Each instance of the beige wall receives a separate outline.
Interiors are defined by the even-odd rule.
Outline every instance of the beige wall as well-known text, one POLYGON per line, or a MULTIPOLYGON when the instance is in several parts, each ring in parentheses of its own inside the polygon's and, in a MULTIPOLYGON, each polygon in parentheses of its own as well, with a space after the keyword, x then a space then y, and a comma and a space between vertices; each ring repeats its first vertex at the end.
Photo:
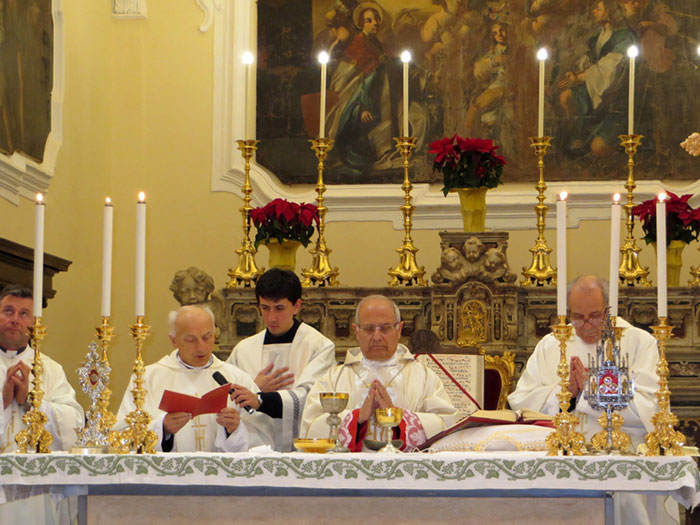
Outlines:
MULTIPOLYGON (((134 241, 136 194, 142 189, 148 196, 146 318, 153 329, 145 347, 145 362, 153 362, 170 350, 166 324, 167 312, 177 305, 167 288, 175 271, 194 264, 213 275, 219 287, 225 283, 227 269, 236 264, 234 251, 240 244, 239 196, 211 191, 212 69, 212 31, 203 34, 197 29, 203 14, 194 1, 178 2, 175 9, 172 0, 149 0, 147 20, 118 21, 111 18, 109 2, 63 1, 65 28, 65 90, 63 143, 47 198, 46 251, 73 261, 70 270, 54 279, 58 293, 44 314, 49 336, 45 340, 45 351, 63 363, 70 381, 77 387, 76 372, 99 322, 101 261, 102 201, 109 194, 115 205, 115 227, 112 322, 118 332, 111 350, 113 403, 115 410, 126 386, 134 356, 134 345, 127 328, 134 320, 134 241)), ((341 283, 356 286, 380 286, 388 281, 386 270, 399 261, 394 249, 400 247, 403 234, 388 223, 330 223, 326 231, 333 264, 339 266, 341 283)), ((569 231, 568 270, 570 276, 589 271, 607 275, 608 223, 589 222, 569 231)), ((33 204, 24 198, 17 207, 0 198, 0 220, 5 225, 2 236, 32 246, 33 204)), ((512 231, 509 252, 511 268, 517 273, 530 262, 535 236, 533 215, 532 229, 512 231)), ((438 231, 414 231, 419 261, 432 274, 440 260, 438 231)), ((689 264, 700 265, 700 254, 692 247, 687 249, 685 275, 689 264)), ((644 247, 642 261, 654 270, 653 250, 644 247)), ((256 260, 260 266, 268 265, 264 247, 256 260)), ((301 255, 297 268, 310 264, 309 254, 301 255)), ((549 229, 547 237, 553 246, 554 234, 549 229)))

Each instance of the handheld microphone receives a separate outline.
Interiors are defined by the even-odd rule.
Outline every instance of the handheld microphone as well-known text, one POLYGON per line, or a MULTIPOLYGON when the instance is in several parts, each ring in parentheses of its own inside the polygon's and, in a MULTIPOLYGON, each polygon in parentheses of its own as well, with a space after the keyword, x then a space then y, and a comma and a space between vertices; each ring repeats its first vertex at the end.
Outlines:
MULTIPOLYGON (((218 384, 222 386, 230 382, 219 372, 217 371, 212 374, 213 378, 218 384)), ((248 414, 253 414, 256 410, 249 406, 244 406, 241 408, 245 409, 248 414)), ((235 389, 231 387, 229 394, 235 391, 235 389)))

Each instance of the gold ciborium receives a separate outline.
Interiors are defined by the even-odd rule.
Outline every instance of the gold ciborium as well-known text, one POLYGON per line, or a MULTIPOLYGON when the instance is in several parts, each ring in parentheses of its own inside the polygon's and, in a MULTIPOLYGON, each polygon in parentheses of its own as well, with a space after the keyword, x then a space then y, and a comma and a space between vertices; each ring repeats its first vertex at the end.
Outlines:
POLYGON ((388 443, 378 451, 381 453, 397 453, 401 451, 392 444, 393 436, 393 432, 392 428, 400 424, 403 414, 403 409, 396 407, 390 407, 388 408, 379 408, 375 410, 375 415, 377 422, 382 428, 382 439, 384 439, 384 433, 388 431, 388 437, 384 440, 388 443))
POLYGON ((329 452, 349 452, 349 449, 342 444, 338 437, 338 431, 341 421, 339 415, 346 407, 349 399, 349 393, 329 392, 321 392, 319 394, 321 405, 325 412, 329 413, 327 421, 330 428, 329 439, 334 441, 335 445, 329 452))

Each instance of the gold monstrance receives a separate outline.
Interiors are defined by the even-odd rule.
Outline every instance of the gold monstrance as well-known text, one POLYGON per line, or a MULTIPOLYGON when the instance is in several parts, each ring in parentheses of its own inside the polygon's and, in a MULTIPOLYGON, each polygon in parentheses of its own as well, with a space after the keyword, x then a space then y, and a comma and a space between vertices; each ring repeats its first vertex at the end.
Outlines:
POLYGON ((541 137, 530 137, 531 145, 538 160, 537 164, 539 173, 539 180, 535 187, 538 192, 537 199, 538 203, 534 208, 537 218, 537 229, 538 233, 535 246, 529 250, 532 254, 532 262, 528 268, 523 267, 521 286, 537 285, 541 286, 546 284, 557 285, 557 271, 550 265, 549 256, 552 250, 548 247, 544 236, 548 206, 544 204, 547 186, 544 180, 544 158, 551 143, 552 137, 544 136, 541 137))
POLYGON ((33 382, 33 387, 28 396, 31 407, 24 415, 23 422, 27 427, 16 434, 15 439, 20 453, 26 453, 30 450, 40 453, 48 453, 54 437, 44 427, 47 422, 47 417, 40 409, 44 394, 41 384, 42 382, 43 366, 41 362, 40 348, 42 339, 46 336, 46 329, 41 323, 41 317, 35 316, 33 325, 30 329, 32 340, 32 346, 35 352, 32 368, 33 382))
POLYGON ((402 247, 396 250, 399 254, 399 263, 394 267, 389 269, 388 273, 392 278, 389 283, 390 286, 404 285, 409 286, 416 284, 420 286, 427 286, 424 276, 425 270, 423 266, 419 267, 416 261, 416 254, 418 250, 413 244, 411 235, 412 225, 412 215, 415 208, 411 202, 411 192, 413 187, 409 178, 409 159, 416 144, 416 137, 404 137, 393 138, 403 157, 404 179, 401 187, 404 191, 404 203, 400 208, 403 213, 404 237, 402 247))
POLYGON ((230 279, 226 284, 226 288, 234 288, 238 286, 250 287, 256 282, 258 278, 264 271, 257 268, 254 258, 257 251, 250 240, 250 212, 252 208, 250 204, 251 200, 250 195, 253 191, 250 182, 250 162, 253 155, 257 148, 258 140, 250 139, 248 140, 237 140, 238 147, 244 159, 244 183, 241 190, 243 194, 243 206, 240 210, 242 215, 243 227, 243 236, 241 248, 235 250, 239 257, 236 269, 231 268, 227 273, 230 279))

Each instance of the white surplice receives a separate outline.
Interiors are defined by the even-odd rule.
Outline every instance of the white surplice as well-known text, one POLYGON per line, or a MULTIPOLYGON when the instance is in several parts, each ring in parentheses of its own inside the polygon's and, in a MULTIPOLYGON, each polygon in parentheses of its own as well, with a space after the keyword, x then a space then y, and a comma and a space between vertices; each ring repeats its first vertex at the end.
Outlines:
MULTIPOLYGON (((42 352, 41 361, 43 368, 42 380, 41 384, 44 395, 40 409, 47 417, 45 429, 49 431, 53 437, 53 441, 50 447, 51 451, 66 450, 71 449, 77 438, 76 429, 84 427, 84 415, 82 407, 77 402, 75 392, 69 383, 61 365, 42 352)), ((22 419, 26 411, 13 399, 6 409, 0 411, 0 453, 14 452, 18 449, 15 440, 16 433, 25 428, 22 419)), ((3 384, 9 368, 22 361, 31 368, 35 354, 34 349, 28 346, 25 350, 18 355, 13 351, 0 351, 0 377, 3 384)), ((30 392, 33 386, 33 374, 30 383, 30 392)), ((3 392, 0 388, 0 399, 3 392)))
MULTIPOLYGON (((288 366, 290 372, 294 374, 294 383, 289 388, 278 391, 282 402, 282 418, 276 419, 258 411, 253 417, 257 432, 256 436, 251 435, 250 446, 269 445, 278 451, 293 451, 293 439, 299 435, 299 426, 309 390, 335 363, 334 343, 312 327, 302 322, 299 326, 291 344, 264 344, 266 329, 238 343, 226 362, 235 365, 254 378, 263 368, 272 363, 275 369, 288 366)), ((252 391, 256 393, 259 389, 256 386, 252 391)))
MULTIPOLYGON (((620 344, 622 357, 628 356, 628 364, 630 372, 635 381, 635 395, 629 406, 619 413, 624 419, 623 430, 630 435, 634 448, 642 442, 647 432, 652 429, 651 417, 659 410, 655 394, 658 389, 658 377, 655 371, 659 356, 656 341, 653 336, 618 317, 615 325, 623 329, 620 344)), ((529 359, 515 390, 507 399, 514 410, 526 408, 553 415, 559 412, 559 402, 557 395, 560 391, 557 369, 560 359, 559 343, 552 334, 548 334, 538 343, 529 359)), ((593 435, 603 429, 596 420, 602 413, 592 409, 581 394, 577 399, 575 413, 579 418, 579 429, 589 442, 593 435)), ((574 333, 567 343, 566 350, 567 365, 574 356, 580 358, 584 366, 588 367, 588 355, 595 357, 595 344, 587 344, 574 333)))
MULTIPOLYGON (((352 418, 347 417, 349 413, 361 407, 367 396, 372 381, 377 378, 386 388, 395 406, 411 411, 417 416, 425 436, 429 438, 447 428, 457 421, 458 412, 451 403, 449 398, 439 377, 422 363, 414 360, 413 356, 404 345, 399 344, 393 357, 384 365, 363 360, 361 349, 357 347, 348 350, 345 363, 330 370, 310 391, 303 417, 300 436, 311 438, 327 438, 329 434, 329 427, 326 421, 328 416, 321 406, 318 394, 322 392, 342 392, 350 394, 347 406, 340 416, 346 425, 352 418)), ((374 429, 370 429, 369 434, 374 435, 374 429)))
MULTIPOLYGON (((146 367, 144 375, 144 387, 147 391, 143 409, 151 416, 150 429, 157 434, 156 451, 162 451, 163 429, 163 421, 166 413, 158 408, 164 391, 168 390, 199 397, 219 386, 212 376, 213 372, 220 372, 229 382, 253 389, 255 385, 250 377, 239 369, 212 356, 212 365, 205 368, 186 368, 178 358, 178 350, 174 351, 157 362, 146 367)), ((191 420, 174 435, 174 445, 171 452, 213 451, 234 452, 249 450, 249 415, 241 411, 241 424, 228 438, 224 427, 216 423, 216 414, 203 414, 195 417, 191 420)), ((131 391, 134 386, 132 376, 129 387, 125 393, 117 415, 116 429, 125 428, 124 417, 135 408, 131 391)), ((229 398, 227 404, 232 407, 237 406, 229 398)))

